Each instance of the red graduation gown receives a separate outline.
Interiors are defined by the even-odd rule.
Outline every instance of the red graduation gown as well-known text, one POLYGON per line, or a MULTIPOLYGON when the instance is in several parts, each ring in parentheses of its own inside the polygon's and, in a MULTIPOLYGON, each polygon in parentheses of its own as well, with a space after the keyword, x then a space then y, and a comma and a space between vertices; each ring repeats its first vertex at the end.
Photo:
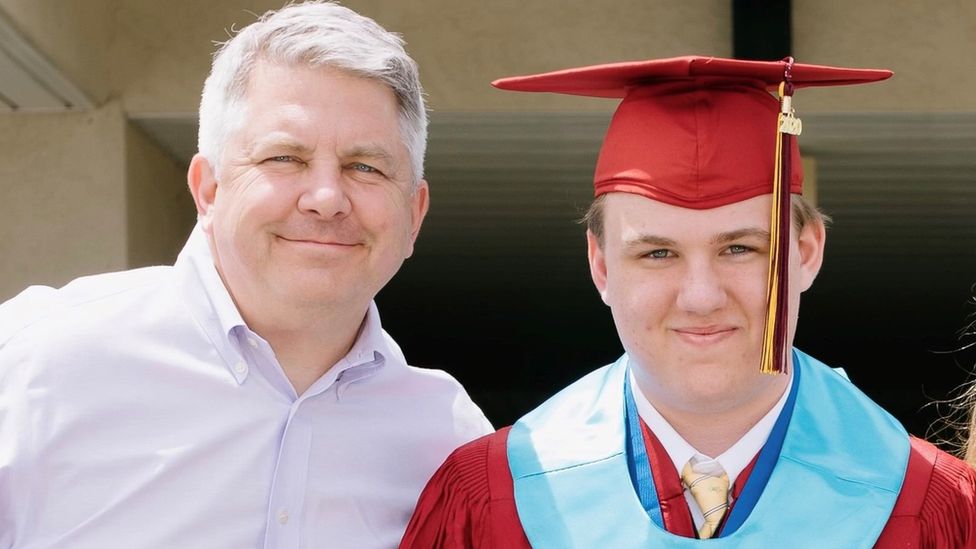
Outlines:
MULTIPOLYGON (((531 549, 530 545, 522 529, 515 504, 513 482, 508 465, 506 444, 508 432, 507 428, 467 444, 456 450, 436 472, 421 495, 414 514, 399 549, 531 549)), ((910 456, 904 484, 892 514, 875 547, 881 549, 905 548, 976 548, 976 471, 966 464, 920 439, 912 438, 910 456)), ((645 436, 667 530, 680 535, 694 537, 690 513, 680 490, 678 475, 660 444, 645 430, 645 436), (664 463, 668 472, 661 474, 659 465, 664 463)), ((739 478, 743 479, 751 470, 751 465, 739 478)))

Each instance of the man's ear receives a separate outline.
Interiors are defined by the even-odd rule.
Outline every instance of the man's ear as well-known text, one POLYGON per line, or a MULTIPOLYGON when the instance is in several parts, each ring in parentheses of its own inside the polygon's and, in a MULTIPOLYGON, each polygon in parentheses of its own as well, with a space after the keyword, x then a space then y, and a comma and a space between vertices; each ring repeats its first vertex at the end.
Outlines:
POLYGON ((429 209, 429 186, 426 180, 421 179, 418 184, 417 188, 413 190, 409 199, 412 219, 411 220, 411 228, 409 248, 405 257, 410 257, 413 253, 413 247, 420 230, 423 221, 429 209))
POLYGON ((187 175, 188 186, 196 206, 198 222, 205 231, 209 233, 212 221, 212 213, 218 185, 213 167, 207 159, 201 154, 197 153, 192 158, 187 175))
POLYGON ((799 285, 801 292, 805 291, 811 287, 822 265, 825 247, 826 231, 824 223, 818 219, 807 222, 800 231, 798 237, 799 266, 800 276, 799 285))
POLYGON ((587 230, 588 257, 591 276, 595 286, 604 303, 609 305, 607 291, 607 270, 605 256, 597 237, 589 230, 587 230))

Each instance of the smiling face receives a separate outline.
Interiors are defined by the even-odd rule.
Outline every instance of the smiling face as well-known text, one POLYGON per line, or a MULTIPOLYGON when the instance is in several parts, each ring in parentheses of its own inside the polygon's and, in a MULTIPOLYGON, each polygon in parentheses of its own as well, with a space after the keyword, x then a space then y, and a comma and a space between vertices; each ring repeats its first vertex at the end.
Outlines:
POLYGON ((412 253, 413 244, 427 208, 427 183, 412 184, 410 157, 401 139, 396 98, 388 86, 334 69, 285 66, 258 61, 250 74, 241 119, 229 136, 217 171, 199 154, 190 167, 190 184, 204 230, 209 234, 217 268, 241 310, 255 310, 272 303, 282 307, 340 308, 352 306, 363 309, 412 253))
MULTIPOLYGON (((609 193, 603 206, 604 237, 602 247, 593 234, 588 233, 591 274, 604 301, 610 306, 621 342, 638 367, 634 372, 643 391, 655 406, 699 412, 728 410, 782 391, 785 376, 771 376, 759 373, 766 308, 766 287, 769 253, 770 195, 766 195, 707 210, 684 209, 629 193, 609 193)), ((794 335, 800 293, 811 285, 820 267, 824 241, 823 224, 814 222, 793 233, 790 246, 789 342, 794 335)))

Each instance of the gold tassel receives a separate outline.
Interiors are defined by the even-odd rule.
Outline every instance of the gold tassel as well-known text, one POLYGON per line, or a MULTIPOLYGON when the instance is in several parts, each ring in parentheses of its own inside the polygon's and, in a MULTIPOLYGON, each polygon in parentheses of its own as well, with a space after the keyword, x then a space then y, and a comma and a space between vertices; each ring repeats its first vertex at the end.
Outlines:
MULTIPOLYGON (((770 246, 767 285, 767 316, 764 329, 762 354, 760 372, 769 374, 786 373, 787 353, 788 294, 785 290, 788 283, 788 262, 790 219, 789 202, 788 198, 790 181, 784 181, 784 170, 789 174, 790 166, 783 163, 790 162, 788 144, 783 135, 799 135, 802 128, 800 120, 794 116, 791 103, 792 85, 788 91, 788 80, 780 84, 778 92, 782 110, 778 115, 777 123, 770 231, 770 246)), ((793 59, 788 60, 787 79, 793 59)))

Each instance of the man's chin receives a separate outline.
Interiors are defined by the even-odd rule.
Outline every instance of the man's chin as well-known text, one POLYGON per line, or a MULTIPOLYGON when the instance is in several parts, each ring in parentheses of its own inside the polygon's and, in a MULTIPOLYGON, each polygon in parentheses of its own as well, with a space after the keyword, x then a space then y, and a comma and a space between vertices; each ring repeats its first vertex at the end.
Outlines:
POLYGON ((306 276, 292 277, 287 280, 279 280, 275 285, 274 295, 280 300, 296 306, 313 307, 328 307, 348 303, 355 300, 354 296, 362 294, 364 291, 360 285, 353 285, 348 281, 337 277, 325 275, 321 273, 312 273, 306 276))

